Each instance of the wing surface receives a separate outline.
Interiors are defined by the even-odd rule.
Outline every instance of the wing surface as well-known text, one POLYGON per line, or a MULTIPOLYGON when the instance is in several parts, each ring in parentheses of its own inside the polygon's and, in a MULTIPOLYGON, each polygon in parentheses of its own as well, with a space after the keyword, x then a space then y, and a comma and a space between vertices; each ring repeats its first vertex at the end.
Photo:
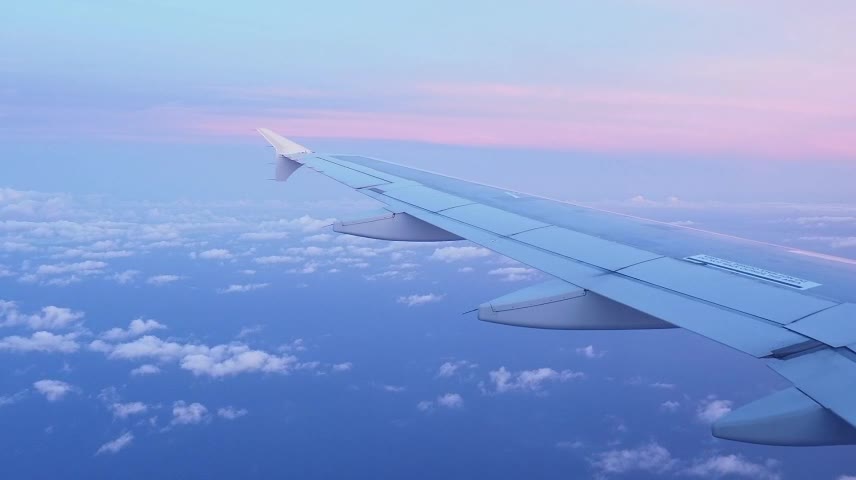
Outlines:
POLYGON ((793 383, 794 388, 772 394, 735 411, 713 424, 714 435, 734 440, 777 445, 815 445, 856 444, 856 261, 787 247, 762 243, 590 208, 467 181, 362 156, 315 153, 264 128, 259 132, 278 150, 277 180, 284 180, 299 167, 306 166, 384 204, 384 210, 366 218, 339 222, 333 229, 343 233, 383 239, 426 241, 465 239, 548 274, 555 279, 485 303, 479 307, 480 320, 527 327, 569 329, 684 328, 767 362, 771 368, 793 383))

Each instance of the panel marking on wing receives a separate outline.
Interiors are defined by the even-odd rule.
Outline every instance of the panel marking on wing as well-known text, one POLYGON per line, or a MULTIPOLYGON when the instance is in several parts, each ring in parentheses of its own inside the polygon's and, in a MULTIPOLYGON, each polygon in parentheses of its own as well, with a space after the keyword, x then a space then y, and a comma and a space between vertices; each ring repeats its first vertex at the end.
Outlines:
POLYGON ((442 215, 498 234, 503 236, 507 236, 526 231, 549 226, 548 224, 512 213, 499 209, 481 204, 472 204, 445 210, 442 215))
POLYGON ((843 347, 849 345, 856 344, 856 305, 845 303, 814 314, 789 325, 788 328, 792 330, 834 347, 843 347))
POLYGON ((769 366, 774 370, 792 382, 796 387, 852 425, 856 426, 856 362, 835 350, 829 348, 785 360, 769 360, 769 366))
POLYGON ((835 302, 799 293, 793 289, 764 282, 750 277, 734 275, 717 269, 708 268, 700 264, 668 258, 661 258, 619 270, 624 275, 675 291, 782 324, 787 324, 812 314, 837 305, 835 302))
POLYGON ((389 190, 385 189, 384 195, 432 212, 435 212, 474 203, 466 199, 452 195, 420 185, 414 185, 389 190))
POLYGON ((686 260, 696 263, 707 265, 724 270, 735 273, 761 279, 768 281, 802 290, 806 290, 812 288, 820 286, 821 284, 792 276, 728 260, 708 255, 700 254, 686 257, 686 260))
POLYGON ((563 256, 581 261, 607 270, 614 271, 639 263, 663 257, 646 251, 555 226, 550 226, 513 235, 512 238, 529 245, 547 250, 563 256))
POLYGON ((389 184, 387 180, 369 175, 365 173, 331 162, 319 159, 308 159, 304 162, 309 167, 334 179, 352 188, 356 189, 389 184))

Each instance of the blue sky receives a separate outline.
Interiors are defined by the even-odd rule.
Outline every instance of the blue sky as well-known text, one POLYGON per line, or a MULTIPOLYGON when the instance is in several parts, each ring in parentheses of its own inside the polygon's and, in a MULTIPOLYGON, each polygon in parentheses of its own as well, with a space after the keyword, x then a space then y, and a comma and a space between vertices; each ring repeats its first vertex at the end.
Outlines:
POLYGON ((719 441, 710 436, 709 422, 730 410, 788 385, 760 362, 684 331, 642 332, 553 332, 490 325, 462 313, 485 301, 545 279, 541 274, 470 244, 399 244, 336 236, 328 226, 333 219, 377 208, 376 204, 310 171, 299 171, 285 185, 271 182, 273 153, 252 128, 266 125, 319 151, 360 153, 489 183, 667 221, 856 259, 856 217, 853 94, 853 5, 839 0, 808 8, 799 2, 612 0, 603 2, 538 2, 537 8, 479 2, 414 5, 397 2, 339 3, 84 2, 7 5, 0 29, 0 357, 7 367, 0 371, 0 462, 7 478, 107 477, 232 478, 236 475, 367 478, 646 478, 849 479, 856 471, 850 447, 787 449, 719 441))

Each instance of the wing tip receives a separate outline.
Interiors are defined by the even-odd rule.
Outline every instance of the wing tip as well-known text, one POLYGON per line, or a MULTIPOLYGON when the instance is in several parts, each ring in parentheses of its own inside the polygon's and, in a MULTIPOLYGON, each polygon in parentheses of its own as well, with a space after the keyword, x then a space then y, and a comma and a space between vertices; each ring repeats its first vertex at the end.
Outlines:
POLYGON ((261 127, 256 129, 276 150, 277 154, 285 156, 309 153, 312 153, 312 150, 284 137, 281 136, 267 128, 261 127))

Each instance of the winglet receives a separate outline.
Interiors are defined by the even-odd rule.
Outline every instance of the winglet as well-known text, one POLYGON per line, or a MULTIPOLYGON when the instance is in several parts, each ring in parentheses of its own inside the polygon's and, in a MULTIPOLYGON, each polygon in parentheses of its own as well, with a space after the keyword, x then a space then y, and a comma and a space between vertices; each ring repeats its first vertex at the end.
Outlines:
POLYGON ((312 153, 309 149, 281 136, 266 128, 259 128, 258 131, 275 149, 278 155, 287 156, 308 153, 312 153))

